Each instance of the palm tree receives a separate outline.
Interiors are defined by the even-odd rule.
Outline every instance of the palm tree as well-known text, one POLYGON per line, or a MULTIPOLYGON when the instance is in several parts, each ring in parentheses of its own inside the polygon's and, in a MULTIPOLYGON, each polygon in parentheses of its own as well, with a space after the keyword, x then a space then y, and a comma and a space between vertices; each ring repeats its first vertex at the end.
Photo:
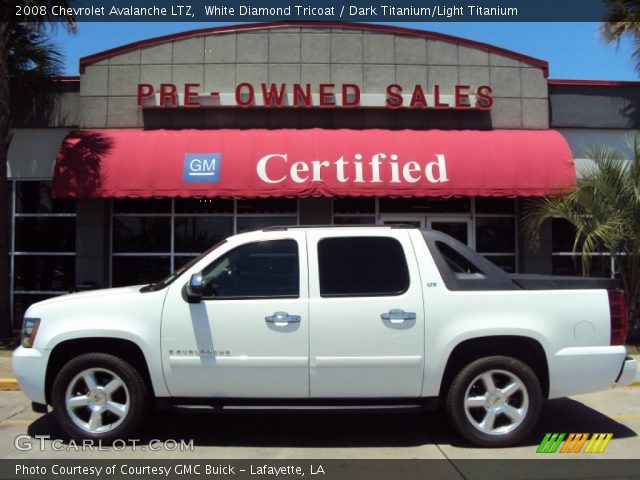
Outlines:
POLYGON ((10 102, 10 110, 13 127, 34 125, 39 126, 43 123, 47 126, 56 98, 57 83, 55 79, 64 73, 64 65, 63 56, 43 31, 25 23, 14 23, 9 25, 9 37, 10 41, 8 59, 10 102))
POLYGON ((631 37, 633 43, 634 49, 632 53, 632 57, 636 63, 636 68, 640 74, 640 0, 603 0, 607 9, 604 16, 600 29, 602 37, 607 44, 614 43, 619 44, 622 38, 626 36, 631 37))
POLYGON ((581 255, 583 274, 588 274, 593 252, 609 252, 614 259, 629 307, 630 335, 640 334, 640 140, 636 137, 629 137, 628 142, 632 158, 615 148, 604 145, 592 147, 581 155, 594 161, 578 181, 576 189, 569 193, 555 197, 546 197, 534 202, 525 214, 524 225, 533 247, 537 246, 539 229, 544 221, 553 218, 561 218, 572 224, 575 230, 573 253, 581 255))
MULTIPOLYGON (((15 79, 18 73, 10 70, 10 66, 27 69, 32 76, 30 85, 35 86, 39 83, 34 80, 38 74, 47 75, 51 71, 42 64, 52 55, 42 55, 27 63, 10 62, 17 50, 24 52, 25 45, 12 43, 12 34, 16 34, 20 26, 31 32, 31 36, 22 31, 21 42, 37 39, 37 29, 41 31, 47 23, 54 24, 53 19, 50 15, 51 7, 55 5, 69 7, 73 0, 18 0, 14 2, 1 2, 0 7, 0 337, 6 337, 12 333, 11 314, 9 307, 9 265, 8 260, 9 244, 10 218, 8 209, 9 200, 6 163, 8 149, 11 138, 10 128, 12 124, 11 111, 11 96, 10 79, 15 79), (22 24, 17 22, 14 17, 17 5, 45 6, 48 15, 32 17, 31 22, 22 24)), ((56 21, 64 20, 66 27, 70 30, 75 29, 75 18, 71 16, 62 19, 58 17, 56 21)))

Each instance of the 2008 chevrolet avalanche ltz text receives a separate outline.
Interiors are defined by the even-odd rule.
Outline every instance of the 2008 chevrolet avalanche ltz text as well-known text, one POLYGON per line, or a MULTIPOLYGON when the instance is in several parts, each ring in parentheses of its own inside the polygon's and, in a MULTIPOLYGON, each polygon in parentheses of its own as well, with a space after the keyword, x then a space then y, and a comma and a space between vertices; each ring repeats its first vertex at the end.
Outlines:
POLYGON ((148 285, 71 294, 32 305, 25 314, 21 346, 13 354, 13 368, 22 388, 39 412, 51 405, 59 424, 71 437, 110 440, 130 437, 141 425, 153 404, 158 408, 199 407, 218 410, 246 407, 372 407, 443 406, 451 425, 467 440, 481 446, 507 446, 521 441, 536 424, 544 399, 591 392, 629 383, 635 377, 636 361, 626 356, 624 344, 627 327, 625 299, 615 280, 508 274, 462 244, 441 233, 398 226, 371 227, 281 227, 246 233, 228 238, 162 281, 148 285))

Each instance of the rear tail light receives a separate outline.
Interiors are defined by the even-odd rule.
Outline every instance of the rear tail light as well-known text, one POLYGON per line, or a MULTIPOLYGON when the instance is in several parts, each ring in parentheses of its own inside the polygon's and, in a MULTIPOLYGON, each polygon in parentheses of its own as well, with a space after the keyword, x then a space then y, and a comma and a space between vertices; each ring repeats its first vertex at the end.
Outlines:
POLYGON ((626 302, 624 292, 619 289, 609 289, 608 292, 610 315, 611 325, 611 345, 624 345, 627 334, 628 325, 627 310, 626 302))

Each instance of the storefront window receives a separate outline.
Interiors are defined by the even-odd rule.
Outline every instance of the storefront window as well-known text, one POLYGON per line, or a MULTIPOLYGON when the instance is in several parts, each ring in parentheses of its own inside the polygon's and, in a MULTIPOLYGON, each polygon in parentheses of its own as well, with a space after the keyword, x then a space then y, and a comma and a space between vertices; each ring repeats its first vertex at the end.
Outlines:
POLYGON ((27 214, 71 214, 75 213, 75 200, 65 199, 53 199, 51 195, 51 182, 47 181, 20 181, 16 182, 16 196, 15 200, 16 208, 16 213, 27 214))
POLYGON ((486 217, 478 216, 476 219, 476 251, 480 253, 510 253, 515 252, 515 217, 486 217))
POLYGON ((170 252, 171 230, 171 220, 170 216, 130 216, 114 215, 113 222, 113 253, 120 253, 149 252, 170 252))
POLYGON ((234 211, 234 199, 214 198, 177 198, 175 201, 175 214, 228 214, 233 215, 234 211))
POLYGON ((298 199, 294 198, 257 198, 253 199, 241 199, 237 201, 237 217, 236 232, 239 233, 268 227, 276 225, 296 225, 298 222, 298 199))
MULTIPOLYGON (((555 217, 552 221, 552 273, 555 275, 581 276, 583 274, 582 267, 582 255, 573 255, 573 247, 575 235, 575 228, 566 220, 555 217)), ((592 255, 589 275, 599 277, 614 277, 616 274, 615 263, 610 255, 604 252, 600 252, 592 255)))
POLYGON ((256 198, 254 199, 241 199, 237 201, 237 214, 297 214, 297 198, 256 198))
POLYGON ((334 225, 362 225, 375 224, 375 216, 364 216, 347 215, 343 216, 334 216, 334 225))
POLYGON ((335 198, 333 201, 333 209, 334 215, 352 215, 375 214, 376 208, 376 202, 374 197, 348 197, 344 198, 335 198))
POLYGON ((170 271, 170 256, 118 256, 114 255, 113 260, 113 275, 112 280, 113 286, 119 286, 145 284, 152 282, 167 276, 170 271))
POLYGON ((343 198, 335 198, 333 201, 333 223, 337 225, 357 225, 376 224, 376 219, 375 215, 376 211, 376 199, 373 197, 347 197, 343 198))
POLYGON ((113 203, 113 210, 114 214, 170 214, 172 205, 171 199, 167 198, 163 198, 161 199, 115 199, 113 203))
POLYGON ((149 283, 164 277, 219 241, 236 233, 277 225, 296 225, 298 221, 298 200, 285 198, 251 199, 238 200, 219 198, 179 198, 174 200, 170 199, 114 199, 113 204, 112 252, 112 285, 116 286, 149 283))
POLYGON ((509 273, 515 273, 517 269, 517 259, 516 255, 517 233, 515 213, 515 200, 509 198, 479 197, 474 199, 473 205, 474 209, 475 250, 489 260, 509 273))
POLYGON ((515 204, 514 199, 501 197, 477 197, 475 200, 475 214, 494 214, 515 215, 515 204))
POLYGON ((233 216, 216 217, 200 216, 196 217, 190 216, 176 216, 175 221, 175 252, 180 253, 192 254, 196 255, 229 236, 233 234, 233 216))
POLYGON ((74 232, 75 228, 75 216, 66 217, 46 216, 21 216, 16 213, 14 230, 15 240, 15 250, 22 252, 73 252, 75 249, 75 235, 70 235, 64 233, 66 232, 74 232))
POLYGON ((446 234, 466 245, 472 245, 469 236, 469 222, 463 220, 461 221, 444 219, 440 220, 435 219, 428 223, 429 228, 446 234))
POLYGON ((50 297, 67 293, 75 290, 76 204, 74 200, 51 198, 51 183, 47 181, 13 181, 11 192, 11 206, 13 217, 10 258, 11 268, 11 293, 14 327, 19 328, 25 311, 32 304, 50 297))
POLYGON ((64 256, 50 255, 16 255, 14 262, 14 267, 15 271, 14 280, 14 289, 17 291, 47 291, 66 292, 74 290, 75 286, 74 282, 75 276, 75 256, 68 255, 64 256))
POLYGON ((113 203, 112 238, 112 286, 120 286, 150 283, 169 274, 171 270, 172 206, 172 199, 115 199, 113 203))
POLYGON ((413 212, 417 213, 426 212, 441 213, 439 214, 450 213, 469 213, 471 209, 471 198, 466 197, 460 198, 427 197, 423 198, 391 198, 385 197, 379 199, 379 209, 380 213, 404 213, 413 212))
POLYGON ((272 226, 276 226, 297 225, 297 216, 280 216, 258 217, 243 217, 239 216, 237 219, 237 232, 240 233, 264 228, 272 226))

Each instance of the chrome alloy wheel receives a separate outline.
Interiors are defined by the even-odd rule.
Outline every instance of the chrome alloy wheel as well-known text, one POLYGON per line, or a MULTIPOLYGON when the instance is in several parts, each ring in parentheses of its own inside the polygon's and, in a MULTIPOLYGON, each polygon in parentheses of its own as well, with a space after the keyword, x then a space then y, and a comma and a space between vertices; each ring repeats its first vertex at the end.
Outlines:
POLYGON ((112 430, 122 423, 128 414, 130 406, 130 394, 122 378, 113 372, 103 368, 91 368, 82 371, 73 378, 66 391, 65 400, 66 410, 70 418, 78 427, 87 432, 94 433, 102 433, 112 430))
POLYGON ((464 407, 467 418, 476 429, 485 434, 492 435, 502 435, 510 432, 518 427, 523 422, 527 415, 529 407, 529 396, 524 382, 518 377, 509 371, 496 369, 485 372, 479 375, 469 384, 464 397, 464 407))

